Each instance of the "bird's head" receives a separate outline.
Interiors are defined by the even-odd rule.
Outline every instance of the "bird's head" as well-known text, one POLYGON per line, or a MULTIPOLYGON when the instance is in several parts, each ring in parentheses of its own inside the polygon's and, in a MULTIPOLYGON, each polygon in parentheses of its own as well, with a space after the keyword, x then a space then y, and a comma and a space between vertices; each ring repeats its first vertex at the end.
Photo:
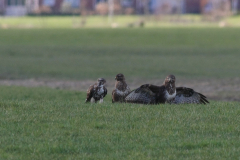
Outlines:
POLYGON ((125 79, 125 78, 123 74, 120 73, 116 75, 115 80, 120 81, 126 80, 125 79))
POLYGON ((101 85, 105 85, 106 81, 104 78, 98 78, 97 82, 98 80, 98 83, 99 87, 101 85))
POLYGON ((176 79, 174 75, 168 75, 165 79, 164 84, 166 88, 170 95, 174 93, 175 93, 176 88, 175 87, 175 81, 176 79))

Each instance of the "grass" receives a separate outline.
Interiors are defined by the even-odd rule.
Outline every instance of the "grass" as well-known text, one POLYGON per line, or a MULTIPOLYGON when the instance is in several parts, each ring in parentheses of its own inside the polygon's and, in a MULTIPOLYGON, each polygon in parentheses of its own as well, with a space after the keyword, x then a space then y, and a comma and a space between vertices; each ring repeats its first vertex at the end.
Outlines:
POLYGON ((239 39, 240 35, 239 29, 235 28, 218 29, 214 28, 197 29, 191 28, 173 28, 169 29, 118 29, 114 30, 104 29, 89 29, 83 30, 61 29, 44 29, 22 30, 17 29, 7 30, 0 30, 0 78, 5 79, 46 78, 65 79, 77 79, 79 80, 90 79, 94 80, 99 77, 112 78, 118 73, 122 72, 130 79, 154 79, 163 78, 170 73, 174 74, 178 77, 189 78, 233 78, 238 77, 240 65, 239 61, 240 55, 239 39))
MULTIPOLYGON (((6 29, 13 28, 23 28, 27 29, 32 28, 72 28, 109 28, 113 25, 109 21, 107 16, 88 16, 86 22, 85 27, 81 26, 82 17, 78 16, 63 16, 65 17, 57 16, 45 16, 41 17, 0 17, 0 28, 6 29)), ((203 21, 201 15, 194 15, 188 14, 190 15, 172 16, 161 16, 160 18, 155 16, 150 16, 146 18, 145 23, 146 28, 164 28, 186 27, 202 28, 205 27, 219 27, 220 22, 213 22, 203 21)), ((114 16, 113 22, 115 26, 121 28, 125 28, 129 26, 129 24, 133 24, 145 18, 141 16, 114 16)), ((227 27, 240 27, 240 22, 239 24, 240 16, 239 15, 226 18, 221 21, 225 23, 227 27)))
POLYGON ((112 104, 108 95, 103 104, 84 104, 85 93, 73 91, 57 90, 42 88, 6 87, 0 86, 0 121, 1 125, 0 152, 0 159, 104 159, 239 159, 240 155, 239 129, 239 103, 212 102, 208 105, 157 105, 149 106, 145 105, 123 104, 112 104))
MULTIPOLYGON (((0 159, 112 159, 236 159, 240 159, 239 126, 239 102, 212 102, 208 105, 155 105, 151 106, 128 104, 112 104, 110 96, 106 97, 104 104, 84 104, 86 93, 76 91, 58 90, 46 88, 32 88, 0 86, 0 159)), ((16 27, 6 30, 0 30, 0 79, 25 79, 36 78, 78 80, 96 80, 99 76, 111 80, 119 72, 124 73, 128 80, 159 79, 163 80, 165 76, 172 73, 178 78, 202 79, 200 78, 215 79, 238 78, 240 65, 239 28, 190 28, 174 27, 170 28, 112 29, 71 29, 67 27, 54 27, 28 30, 16 27)), ((2 20, 9 20, 1 18, 0 23, 4 24, 2 20)), ((16 23, 14 18, 10 23, 16 23)), ((62 22, 59 26, 68 24, 62 22)), ((227 81, 227 83, 234 83, 234 81, 227 81)))

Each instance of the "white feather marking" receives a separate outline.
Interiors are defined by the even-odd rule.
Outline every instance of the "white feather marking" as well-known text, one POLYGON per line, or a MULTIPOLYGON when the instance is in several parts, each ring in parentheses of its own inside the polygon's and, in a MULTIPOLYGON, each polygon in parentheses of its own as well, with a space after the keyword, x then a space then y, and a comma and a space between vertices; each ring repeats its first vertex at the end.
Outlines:
POLYGON ((116 93, 119 95, 123 96, 127 95, 130 91, 130 90, 129 86, 125 91, 121 91, 117 89, 116 88, 116 93))
POLYGON ((98 92, 96 93, 99 95, 103 94, 104 93, 104 89, 102 84, 99 88, 98 92))
POLYGON ((99 103, 103 103, 103 99, 100 99, 99 103))
POLYGON ((171 100, 171 99, 175 98, 176 94, 176 89, 175 92, 171 95, 167 92, 169 91, 165 91, 165 97, 167 100, 171 100))

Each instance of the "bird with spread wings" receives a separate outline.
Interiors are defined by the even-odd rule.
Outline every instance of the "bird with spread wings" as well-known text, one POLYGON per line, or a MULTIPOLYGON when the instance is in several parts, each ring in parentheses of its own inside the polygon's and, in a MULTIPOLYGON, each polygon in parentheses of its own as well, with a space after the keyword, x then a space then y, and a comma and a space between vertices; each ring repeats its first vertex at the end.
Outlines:
POLYGON ((168 103, 173 104, 204 104, 209 103, 206 97, 202 94, 197 92, 190 88, 182 87, 176 87, 175 84, 176 79, 174 75, 168 75, 165 79, 164 84, 160 86, 153 85, 149 84, 145 84, 136 89, 129 93, 125 100, 128 103, 150 104, 168 103))

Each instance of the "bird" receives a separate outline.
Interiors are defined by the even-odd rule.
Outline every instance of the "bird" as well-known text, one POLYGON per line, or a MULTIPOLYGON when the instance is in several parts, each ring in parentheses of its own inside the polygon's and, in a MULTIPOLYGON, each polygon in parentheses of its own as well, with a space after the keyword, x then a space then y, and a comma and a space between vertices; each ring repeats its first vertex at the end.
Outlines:
POLYGON ((107 94, 107 88, 105 87, 106 81, 104 78, 98 78, 97 82, 95 84, 91 85, 90 86, 87 91, 87 97, 85 101, 85 103, 92 101, 91 102, 91 103, 95 103, 99 100, 101 101, 98 103, 103 103, 103 99, 107 94))
POLYGON ((125 102, 125 98, 131 91, 125 80, 125 78, 123 74, 121 73, 120 73, 116 75, 115 80, 116 80, 115 84, 115 88, 112 92, 112 103, 117 102, 125 102))
POLYGON ((166 103, 173 104, 205 104, 209 103, 206 96, 193 90, 193 89, 185 87, 176 87, 175 84, 176 79, 174 75, 168 75, 165 79, 164 84, 160 86, 158 86, 150 84, 146 84, 142 85, 138 88, 132 91, 131 92, 125 99, 126 103, 131 103, 150 104, 162 104, 166 103))

